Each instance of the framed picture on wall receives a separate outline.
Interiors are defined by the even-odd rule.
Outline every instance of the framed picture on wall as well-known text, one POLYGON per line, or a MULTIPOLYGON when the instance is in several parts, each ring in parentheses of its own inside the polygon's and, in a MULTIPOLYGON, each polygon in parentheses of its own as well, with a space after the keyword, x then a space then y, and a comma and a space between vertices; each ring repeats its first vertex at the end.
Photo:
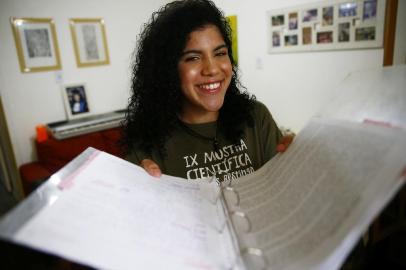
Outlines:
POLYGON ((73 43, 77 66, 80 67, 85 67, 101 65, 106 65, 110 63, 104 19, 98 18, 72 18, 70 21, 70 27, 73 43))
POLYGON ((68 119, 72 119, 79 118, 90 115, 90 111, 88 99, 86 91, 86 86, 82 83, 78 84, 70 84, 62 86, 62 94, 64 102, 66 112, 68 119))
POLYGON ((14 18, 13 16, 10 20, 14 37, 19 64, 21 72, 25 73, 30 72, 57 70, 61 69, 61 63, 55 27, 53 20, 50 18, 14 18))
POLYGON ((382 48, 383 42, 386 0, 325 0, 323 1, 268 11, 268 53, 279 53, 307 51, 344 50, 349 49, 382 48))
POLYGON ((232 32, 231 31, 232 45, 232 54, 233 58, 237 65, 238 65, 238 41, 237 22, 237 16, 235 15, 230 15, 232 16, 227 16, 227 19, 231 28, 232 32))

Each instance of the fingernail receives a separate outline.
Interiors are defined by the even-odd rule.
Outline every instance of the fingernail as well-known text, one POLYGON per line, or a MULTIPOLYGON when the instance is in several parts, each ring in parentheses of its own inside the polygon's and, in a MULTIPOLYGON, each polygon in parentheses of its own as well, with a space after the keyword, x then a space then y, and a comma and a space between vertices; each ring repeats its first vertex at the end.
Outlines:
POLYGON ((152 170, 151 173, 152 176, 159 178, 161 175, 160 171, 155 169, 156 170, 152 170))

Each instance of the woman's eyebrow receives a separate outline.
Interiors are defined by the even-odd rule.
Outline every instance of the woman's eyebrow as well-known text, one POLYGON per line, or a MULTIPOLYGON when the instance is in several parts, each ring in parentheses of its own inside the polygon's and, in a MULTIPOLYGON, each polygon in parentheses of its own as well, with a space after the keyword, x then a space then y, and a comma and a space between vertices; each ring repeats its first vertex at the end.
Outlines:
POLYGON ((227 48, 227 45, 225 44, 223 44, 218 46, 212 51, 216 51, 224 48, 227 48))
POLYGON ((181 56, 183 56, 187 54, 199 54, 202 52, 199 50, 191 49, 193 50, 187 50, 183 52, 182 52, 181 56))
MULTIPOLYGON (((181 56, 183 56, 187 54, 201 54, 202 52, 201 50, 191 49, 192 50, 187 50, 183 52, 182 52, 181 56)), ((221 44, 223 45, 220 45, 213 49, 213 51, 215 51, 225 48, 227 48, 227 45, 225 44, 221 44)))

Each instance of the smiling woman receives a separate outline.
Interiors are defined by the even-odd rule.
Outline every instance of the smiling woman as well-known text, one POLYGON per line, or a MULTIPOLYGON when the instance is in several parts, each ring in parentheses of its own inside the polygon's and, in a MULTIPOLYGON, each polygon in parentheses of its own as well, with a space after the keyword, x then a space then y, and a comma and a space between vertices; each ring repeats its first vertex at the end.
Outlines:
POLYGON ((192 32, 186 45, 182 56, 179 61, 178 67, 181 84, 181 88, 183 95, 183 104, 182 111, 180 115, 181 120, 187 123, 203 123, 217 120, 221 108, 223 104, 225 95, 231 80, 232 72, 232 67, 227 48, 221 35, 217 27, 209 25, 201 29, 192 32))
POLYGON ((276 145, 282 136, 266 107, 245 91, 244 87, 239 83, 236 65, 232 55, 231 31, 226 18, 213 2, 206 0, 181 0, 169 3, 154 13, 140 35, 133 67, 132 88, 132 96, 128 107, 123 142, 126 147, 129 160, 144 167, 151 175, 158 176, 162 173, 192 179, 214 176, 220 181, 232 179, 256 170, 276 154, 276 145))

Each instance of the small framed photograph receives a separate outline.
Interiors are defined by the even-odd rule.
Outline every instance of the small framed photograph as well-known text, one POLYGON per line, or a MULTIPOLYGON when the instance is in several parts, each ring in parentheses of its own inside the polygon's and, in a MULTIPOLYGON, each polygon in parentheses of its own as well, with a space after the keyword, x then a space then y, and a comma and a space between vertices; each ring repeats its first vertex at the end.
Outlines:
POLYGON ((99 18, 92 19, 82 18, 72 18, 70 21, 70 27, 75 55, 78 68, 79 67, 85 67, 102 65, 106 65, 110 63, 109 56, 105 26, 103 19, 99 18))
POLYGON ((326 31, 324 32, 318 32, 317 35, 317 43, 320 44, 332 43, 333 41, 333 32, 331 31, 326 31))
POLYGON ((350 40, 350 23, 348 22, 344 22, 346 23, 340 23, 338 26, 338 42, 349 42, 350 40))
POLYGON ((276 16, 272 16, 271 21, 272 26, 279 26, 284 25, 284 15, 274 15, 276 16))
POLYGON ((272 36, 272 46, 275 47, 279 47, 281 44, 281 40, 280 35, 281 37, 280 31, 273 31, 272 36))
POLYGON ((318 10, 317 8, 315 9, 310 9, 303 11, 303 22, 307 22, 316 21, 318 16, 318 10))
POLYGON ((69 120, 86 116, 90 115, 90 111, 89 104, 87 96, 85 84, 81 83, 82 84, 71 84, 62 86, 62 96, 63 96, 66 113, 69 120))
POLYGON ((310 27, 303 27, 302 30, 302 43, 303 45, 307 45, 312 44, 312 28, 310 27))
POLYGON ((349 3, 344 3, 339 5, 339 17, 350 17, 357 16, 357 3, 351 2, 347 2, 349 3))
POLYGON ((329 6, 331 7, 323 7, 322 12, 322 25, 324 26, 333 25, 333 13, 334 9, 333 6, 329 6))
POLYGON ((298 13, 296 12, 292 12, 294 13, 289 13, 288 17, 289 21, 289 30, 294 30, 298 28, 298 13))
POLYGON ((286 46, 294 46, 298 45, 298 36, 296 35, 287 35, 284 37, 285 45, 286 46))
POLYGON ((363 4, 363 20, 374 19, 376 18, 377 4, 377 0, 365 0, 363 4))
POLYGON ((360 27, 362 28, 357 28, 355 31, 355 40, 358 41, 368 41, 375 40, 375 27, 360 27))
POLYGON ((25 73, 30 72, 57 70, 61 69, 61 63, 55 27, 53 20, 50 18, 11 18, 11 23, 21 72, 25 73))

